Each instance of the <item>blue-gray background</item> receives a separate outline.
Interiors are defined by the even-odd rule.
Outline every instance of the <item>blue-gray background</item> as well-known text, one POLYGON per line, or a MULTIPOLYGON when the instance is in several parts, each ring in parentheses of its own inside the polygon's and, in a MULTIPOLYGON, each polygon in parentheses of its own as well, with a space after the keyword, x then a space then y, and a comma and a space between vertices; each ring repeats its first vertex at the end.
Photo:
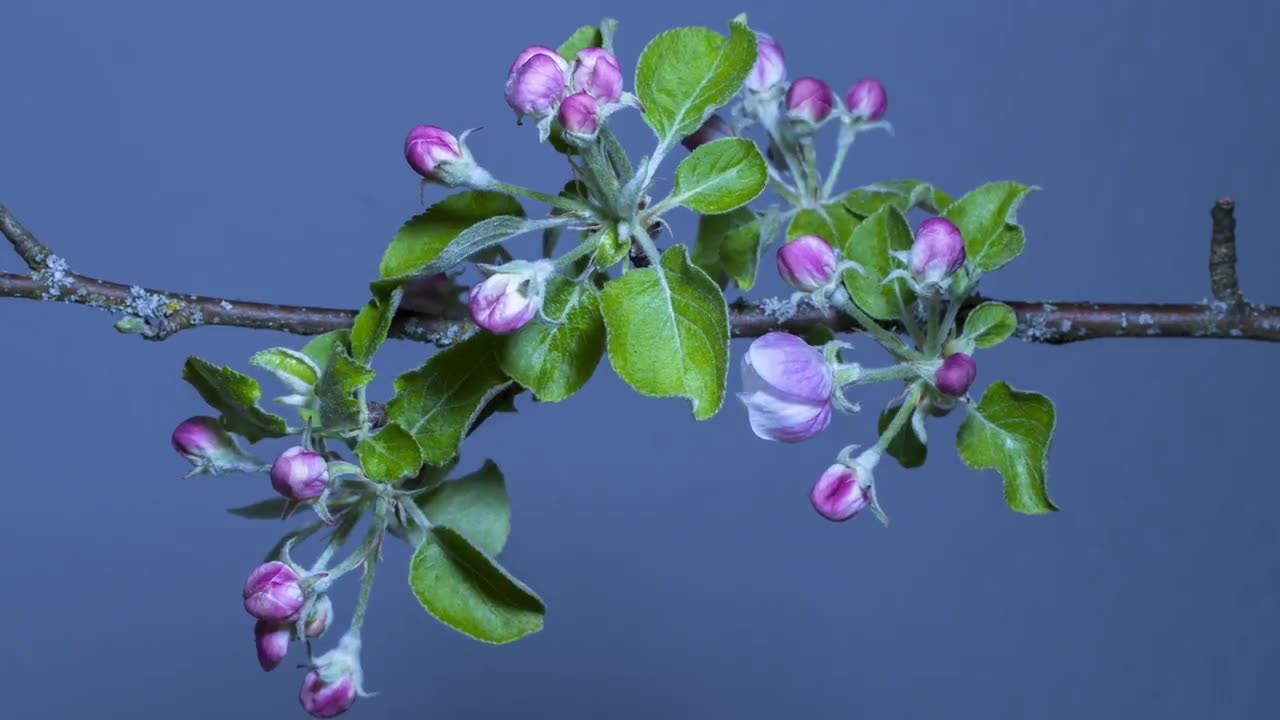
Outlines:
MULTIPOLYGON (((357 706, 356 717, 892 717, 1270 717, 1280 699, 1275 447, 1276 347, 1234 342, 1124 339, 1057 348, 1012 343, 980 357, 979 387, 999 378, 1052 395, 1060 410, 1049 481, 1063 513, 1033 519, 1006 510, 995 474, 965 471, 948 446, 956 418, 933 426, 938 443, 927 469, 907 473, 887 463, 880 476, 892 529, 865 518, 839 526, 819 520, 805 499, 810 483, 845 442, 872 442, 872 416, 842 419, 817 441, 791 448, 756 441, 733 401, 711 422, 694 425, 683 402, 641 399, 606 369, 573 401, 496 419, 465 446, 464 469, 492 456, 505 468, 516 511, 506 564, 542 593, 550 608, 545 632, 508 647, 481 646, 423 614, 404 586, 405 548, 391 549, 366 628, 368 687, 381 695, 357 706)), ((403 134, 416 123, 486 127, 473 148, 499 177, 553 189, 562 165, 513 122, 500 94, 510 59, 528 43, 556 44, 575 27, 610 13, 622 21, 618 50, 629 71, 646 39, 670 25, 725 25, 740 10, 784 43, 792 76, 819 74, 839 89, 868 74, 886 82, 896 134, 860 140, 845 184, 921 176, 956 194, 987 180, 1015 179, 1045 187, 1025 205, 1028 252, 986 290, 1009 298, 1195 301, 1205 297, 1209 205, 1221 194, 1238 199, 1243 285, 1259 300, 1280 301, 1280 257, 1271 223, 1280 100, 1272 87, 1280 14, 1270 2, 983 3, 653 2, 642 4, 349 3, 6 2, 3 9, 0 199, 80 272, 132 283, 266 301, 357 307, 387 239, 419 207, 418 184, 400 156, 403 134)), ((182 481, 185 465, 167 446, 173 424, 204 409, 178 376, 189 353, 242 367, 252 351, 300 339, 245 330, 201 329, 156 345, 114 333, 107 317, 88 309, 1 300, 5 512, 0 687, 5 717, 296 718, 297 670, 259 671, 238 593, 246 573, 281 531, 277 524, 234 519, 222 509, 267 496, 266 480, 239 476, 182 481)), ((424 346, 393 342, 380 356, 376 395, 426 354, 424 346)), ((620 121, 623 139, 646 144, 648 131, 633 114, 620 121)), ((349 586, 336 596, 343 615, 353 606, 349 586)))

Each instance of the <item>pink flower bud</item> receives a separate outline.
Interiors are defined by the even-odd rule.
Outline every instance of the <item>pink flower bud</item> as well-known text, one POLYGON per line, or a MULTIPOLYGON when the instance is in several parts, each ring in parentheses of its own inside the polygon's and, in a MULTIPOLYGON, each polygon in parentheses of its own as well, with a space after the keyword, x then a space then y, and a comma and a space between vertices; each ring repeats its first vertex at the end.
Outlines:
POLYGON ((441 166, 447 163, 460 160, 463 156, 458 139, 446 130, 432 125, 420 125, 411 130, 406 139, 404 148, 405 158, 413 170, 425 178, 432 179, 439 179, 441 166))
POLYGON ((865 120, 874 122, 883 118, 887 110, 887 94, 885 88, 878 80, 868 78, 854 84, 846 94, 845 103, 847 110, 852 114, 865 120))
POLYGON ((239 452, 234 438, 222 426, 216 418, 204 416, 196 416, 188 419, 179 424, 172 434, 171 439, 172 445, 177 452, 194 464, 213 462, 223 454, 230 451, 239 452))
POLYGON ((822 352, 793 335, 774 331, 754 341, 743 356, 742 370, 744 390, 738 397, 746 405, 752 430, 763 439, 795 444, 813 437, 826 428, 830 421, 833 407, 833 373, 822 352))
POLYGON ((977 370, 975 361, 969 355, 962 353, 954 353, 944 358, 941 367, 936 371, 935 380, 938 390, 948 395, 958 397, 964 395, 975 380, 977 370))
POLYGON ((809 77, 803 77, 798 79, 791 85, 786 94, 786 107, 790 117, 816 124, 820 123, 830 116, 835 102, 834 94, 828 85, 820 79, 809 77))
POLYGON ((298 576, 290 567, 280 561, 272 561, 257 567, 250 575, 243 590, 244 606, 249 614, 261 620, 272 622, 291 622, 296 620, 305 603, 305 595, 298 576))
POLYGON ((601 48, 586 48, 580 51, 575 62, 572 76, 573 88, 577 91, 586 93, 606 103, 616 103, 622 95, 623 76, 617 59, 609 52, 601 48))
POLYGON ((939 216, 924 221, 917 229, 910 253, 910 270, 919 282, 938 283, 955 273, 964 263, 966 258, 963 238, 958 227, 950 221, 939 216))
POLYGON ((817 480, 810 493, 810 499, 816 511, 826 519, 836 522, 849 520, 871 503, 870 489, 859 482, 857 470, 842 463, 837 463, 830 466, 817 480))
POLYGON ((565 88, 565 76, 569 65, 553 50, 540 46, 532 46, 521 53, 513 64, 507 80, 505 95, 507 103, 518 115, 541 118, 551 114, 555 105, 563 96, 565 88))
POLYGON ((745 86, 748 90, 760 93, 769 90, 784 80, 786 72, 784 53, 780 45, 768 34, 757 32, 758 52, 757 60, 745 81, 745 86))
POLYGON ((578 92, 566 98, 561 104, 558 111, 558 120, 563 129, 568 133, 581 136, 595 136, 599 126, 599 107, 595 98, 585 92, 578 92))
POLYGON ((835 277, 839 261, 834 249, 825 239, 815 235, 805 235, 786 243, 779 248, 777 255, 777 265, 780 274, 787 283, 796 289, 805 292, 814 292, 829 285, 835 277))
POLYGON ((333 614, 332 603, 327 594, 321 594, 316 600, 304 624, 305 635, 309 638, 316 639, 323 636, 331 623, 333 614))
POLYGON ((329 478, 326 461, 322 456, 301 446, 294 446, 283 452, 272 465, 270 475, 272 487, 281 495, 292 500, 303 502, 317 498, 327 489, 329 478))
POLYGON ((734 132, 725 120, 718 115, 712 115, 692 134, 682 139, 682 145, 691 152, 701 145, 717 140, 734 136, 734 132))
POLYGON ((544 297, 546 280, 554 273, 554 261, 541 260, 536 262, 514 261, 503 266, 481 283, 472 288, 469 301, 469 308, 472 319, 479 326, 497 335, 505 335, 517 332, 535 317, 541 309, 544 297))
POLYGON ((281 624, 258 619, 254 629, 258 661, 263 670, 269 672, 277 668, 286 657, 291 637, 290 629, 287 624, 281 624))
POLYGON ((331 680, 325 680, 317 670, 311 670, 305 675, 299 697, 300 702, 304 710, 314 718, 332 718, 343 714, 354 704, 357 694, 357 690, 354 678, 348 673, 331 680))

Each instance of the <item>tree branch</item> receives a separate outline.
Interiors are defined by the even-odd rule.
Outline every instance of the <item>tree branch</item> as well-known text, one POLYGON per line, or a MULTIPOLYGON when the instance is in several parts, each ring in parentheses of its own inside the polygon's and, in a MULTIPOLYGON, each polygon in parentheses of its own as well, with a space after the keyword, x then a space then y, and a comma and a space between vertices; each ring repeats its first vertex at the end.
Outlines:
MULTIPOLYGON (((271 304, 169 292, 95 279, 71 272, 65 260, 50 251, 22 226, 7 208, 0 203, 0 230, 31 269, 31 274, 0 273, 0 296, 86 305, 124 316, 115 326, 122 332, 134 332, 149 340, 163 340, 180 331, 208 325, 274 330, 304 336, 352 327, 357 312, 353 310, 271 304)), ((1239 339, 1280 342, 1280 307, 1247 304, 1239 289, 1235 268, 1234 205, 1226 198, 1214 206, 1210 259, 1212 303, 1186 304, 1002 301, 1011 306, 1019 318, 1016 336, 1031 342, 1062 344, 1101 338, 1188 338, 1239 339)), ((840 331, 856 331, 859 325, 838 313, 806 307, 789 314, 783 301, 772 299, 756 302, 737 300, 729 306, 733 337, 757 337, 775 329, 802 333, 821 325, 840 331)), ((463 336, 464 321, 400 310, 389 336, 446 346, 463 336)), ((990 299, 972 298, 970 305, 990 299)))

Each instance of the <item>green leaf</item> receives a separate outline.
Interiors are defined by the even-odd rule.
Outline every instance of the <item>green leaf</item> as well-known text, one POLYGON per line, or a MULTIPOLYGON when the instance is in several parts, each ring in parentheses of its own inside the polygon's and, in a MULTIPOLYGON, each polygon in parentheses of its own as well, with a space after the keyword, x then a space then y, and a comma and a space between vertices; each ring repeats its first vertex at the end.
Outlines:
POLYGON ((854 301, 874 318, 882 320, 898 319, 901 313, 897 295, 901 295, 903 305, 909 308, 915 297, 900 278, 886 285, 881 283, 900 263, 890 256, 891 252, 909 250, 913 241, 912 232, 903 214, 894 205, 885 205, 861 222, 853 231, 848 244, 844 250, 845 256, 860 264, 864 272, 849 271, 845 272, 845 283, 854 301))
POLYGON ((594 259, 596 268, 601 269, 608 269, 628 256, 631 247, 630 238, 619 235, 617 225, 610 224, 599 231, 600 243, 596 251, 594 259))
POLYGON ((423 464, 419 448, 414 437, 396 423, 390 422, 376 434, 365 437, 358 445, 356 450, 363 470, 366 476, 373 480, 389 482, 396 482, 417 473, 423 464))
POLYGON ((182 378, 194 387, 208 405, 221 413, 221 422, 228 431, 241 435, 251 444, 266 438, 284 437, 289 432, 284 418, 264 411, 258 406, 262 392, 260 384, 255 380, 229 368, 216 366, 196 356, 191 356, 185 362, 182 378))
MULTIPOLYGON (((381 278, 394 278, 443 271, 466 257, 454 259, 458 254, 458 247, 442 259, 442 254, 460 235, 483 221, 501 218, 498 223, 499 229, 510 229, 525 216, 523 208, 516 199, 506 194, 489 191, 466 191, 451 195, 408 222, 401 228, 385 252, 380 267, 381 278)), ((486 234, 494 228, 492 224, 484 227, 486 234)), ((476 246, 471 252, 482 249, 476 246)))
POLYGON ((318 421, 324 429, 334 431, 348 430, 358 427, 363 419, 363 409, 355 393, 370 383, 376 374, 368 367, 355 361, 344 346, 335 344, 315 392, 319 402, 318 421))
POLYGON ((435 525, 426 540, 413 555, 409 579, 412 590, 425 609, 447 626, 480 641, 498 644, 509 643, 542 629, 546 610, 544 603, 530 588, 510 574, 490 556, 460 533, 445 525, 435 525))
POLYGON ((599 27, 587 25, 576 30, 557 50, 561 57, 570 64, 574 63, 580 51, 587 48, 602 48, 603 38, 599 27))
POLYGON ((322 373, 331 356, 335 346, 347 346, 350 341, 350 330, 344 329, 329 332, 313 337, 302 349, 302 353, 310 359, 322 373))
POLYGON ((749 291, 754 287, 763 253, 779 234, 781 219, 776 207, 760 215, 744 207, 724 214, 700 216, 693 257, 694 263, 715 279, 730 278, 742 291, 749 291))
POLYGON ((695 419, 704 420, 715 415, 722 405, 726 390, 729 350, 728 312, 724 297, 717 285, 705 272, 690 263, 684 246, 674 246, 665 253, 659 265, 633 271, 605 285, 601 297, 601 307, 606 325, 609 357, 614 370, 639 393, 654 397, 684 397, 690 400, 695 419))
POLYGON ((480 332, 460 343, 437 353, 419 368, 399 376, 395 382, 395 396, 387 406, 388 418, 408 430, 418 442, 424 462, 440 466, 456 456, 465 433, 477 415, 491 399, 512 383, 496 362, 495 349, 498 339, 491 334, 480 332))
POLYGON ((496 464, 488 460, 477 471, 448 482, 418 498, 418 505, 432 522, 454 528, 491 556, 496 557, 503 549, 510 533, 511 507, 503 475, 496 464))
POLYGON ((860 217, 867 217, 889 203, 904 213, 918 207, 935 214, 952 204, 953 200, 948 194, 924 182, 912 180, 899 180, 876 183, 856 189, 847 194, 844 199, 844 206, 852 213, 860 217))
POLYGON ((1017 212, 1026 195, 1039 188, 1005 181, 986 184, 972 191, 948 207, 943 214, 959 227, 964 238, 967 260, 974 267, 985 272, 996 270, 1016 258, 1025 248, 1025 233, 1016 221, 1017 212))
POLYGON ((678 166, 672 202, 704 214, 724 213, 749 203, 761 194, 767 185, 768 177, 765 161, 754 142, 743 138, 725 138, 701 145, 678 166))
POLYGON ((661 33, 646 46, 638 61, 635 82, 636 93, 646 110, 643 117, 656 133, 663 147, 667 147, 697 130, 716 109, 728 103, 740 89, 757 58, 757 43, 754 33, 741 23, 732 23, 729 39, 707 28, 680 28, 661 33))
POLYGON ((312 391, 319 378, 320 368, 310 357, 303 353, 289 348, 277 347, 256 353, 250 360, 250 364, 268 371, 275 375, 293 393, 308 394, 312 391))
POLYGON ((502 339, 498 352, 499 364, 505 373, 544 402, 558 402, 566 399, 583 387, 593 374, 605 350, 606 334, 595 291, 559 276, 550 281, 544 307, 545 315, 562 324, 554 326, 543 323, 530 323, 517 333, 502 339))
POLYGON ((350 342, 354 358, 358 363, 368 365, 380 347, 385 341, 403 295, 403 289, 395 289, 388 298, 371 300, 358 314, 351 330, 350 342))
MULTIPOLYGON (((908 422, 890 442, 886 450, 888 454, 896 459, 903 468, 908 469, 918 468, 925 464, 927 456, 927 446, 921 442, 908 422)), ((878 421, 878 432, 883 434, 900 408, 900 405, 891 405, 882 412, 878 421)))
POLYGON ((968 405, 969 413, 957 432, 957 446, 961 459, 970 467, 976 469, 995 469, 1003 477, 1006 502, 1012 510, 1027 514, 1045 514, 1058 509, 1048 496, 1046 486, 1046 470, 1047 456, 1055 423, 1055 408, 1045 395, 1017 390, 1002 381, 990 386, 977 406, 968 405))
POLYGON ((861 221, 849 212, 844 206, 837 202, 824 205, 819 208, 805 208, 796 213, 787 229, 786 238, 788 242, 805 235, 817 235, 828 241, 834 247, 840 248, 846 246, 853 232, 861 221))
POLYGON ((283 498, 270 498, 249 505, 227 509, 229 513, 243 518, 252 519, 281 520, 288 506, 288 501, 283 498))
POLYGON ((1009 306, 999 302, 990 301, 982 303, 969 312, 964 325, 963 336, 973 341, 978 348, 991 348, 1005 341, 1017 328, 1016 312, 1009 306))

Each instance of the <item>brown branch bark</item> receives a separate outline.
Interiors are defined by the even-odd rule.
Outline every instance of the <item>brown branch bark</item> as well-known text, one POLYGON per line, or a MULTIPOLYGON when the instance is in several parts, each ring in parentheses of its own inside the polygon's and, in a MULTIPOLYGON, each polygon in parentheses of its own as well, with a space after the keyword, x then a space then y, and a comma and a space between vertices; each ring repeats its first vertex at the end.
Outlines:
MULTIPOLYGON (((63 259, 53 253, 20 224, 6 207, 0 204, 0 229, 32 270, 32 274, 0 273, 0 296, 85 305, 123 315, 116 327, 123 332, 135 332, 149 340, 163 340, 182 330, 211 325, 272 330, 306 336, 352 327, 356 310, 283 305, 193 295, 146 288, 91 278, 72 272, 63 259)), ((1214 208, 1210 258, 1212 302, 1196 304, 1014 301, 1002 300, 1013 308, 1019 320, 1016 336, 1033 343, 1062 344, 1102 338, 1182 338, 1237 339, 1280 342, 1280 307, 1248 304, 1240 292, 1235 270, 1234 206, 1230 200, 1220 200, 1214 208)), ((805 307, 789 317, 778 314, 779 301, 748 302, 740 299, 729 306, 733 337, 756 337, 777 329, 801 334, 821 324, 839 331, 857 331, 857 323, 837 313, 805 307)), ((444 346, 462 336, 463 319, 439 318, 405 310, 397 314, 390 336, 444 346)), ((974 298, 974 304, 991 298, 974 298)))

